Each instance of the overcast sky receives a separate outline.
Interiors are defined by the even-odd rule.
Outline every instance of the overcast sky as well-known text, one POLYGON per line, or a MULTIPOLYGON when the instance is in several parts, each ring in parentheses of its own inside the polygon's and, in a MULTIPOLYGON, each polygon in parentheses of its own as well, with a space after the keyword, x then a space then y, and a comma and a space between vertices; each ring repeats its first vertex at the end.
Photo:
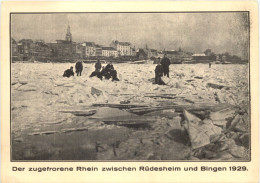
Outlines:
POLYGON ((104 14, 100 13, 50 14, 12 14, 11 21, 11 35, 15 40, 26 39, 42 39, 46 42, 52 42, 58 39, 65 39, 66 31, 68 24, 70 24, 73 41, 77 42, 92 41, 102 45, 109 45, 112 40, 126 41, 131 43, 138 48, 145 47, 146 42, 149 48, 173 50, 177 50, 180 46, 184 51, 198 52, 202 52, 209 48, 216 53, 220 53, 227 52, 241 56, 245 59, 248 55, 249 35, 249 25, 247 13, 239 12, 235 13, 108 13, 104 14))

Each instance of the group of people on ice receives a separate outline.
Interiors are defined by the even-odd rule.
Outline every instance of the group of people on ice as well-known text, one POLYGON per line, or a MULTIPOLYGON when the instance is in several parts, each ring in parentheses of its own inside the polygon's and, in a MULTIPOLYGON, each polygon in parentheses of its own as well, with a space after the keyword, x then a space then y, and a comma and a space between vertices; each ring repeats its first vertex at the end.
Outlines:
MULTIPOLYGON (((112 78, 112 81, 119 81, 119 79, 117 77, 117 72, 111 62, 104 67, 102 67, 100 60, 96 60, 98 61, 95 64, 95 71, 92 72, 90 76, 91 77, 92 77, 96 76, 102 80, 103 78, 108 79, 112 78)), ((76 69, 77 76, 81 76, 81 74, 83 70, 83 65, 81 61, 78 61, 75 66, 75 71, 76 69)), ((74 73, 73 68, 71 65, 70 69, 65 70, 63 76, 63 77, 67 77, 74 76, 74 73)))
POLYGON ((112 64, 112 63, 107 64, 105 67, 102 67, 101 63, 100 64, 100 60, 98 60, 95 65, 95 71, 92 72, 90 76, 91 77, 92 77, 96 76, 102 80, 103 76, 106 79, 112 79, 112 81, 119 81, 119 79, 117 77, 117 71, 115 70, 113 65, 112 64), (102 71, 101 69, 102 68, 102 71))
MULTIPOLYGON (((95 71, 92 72, 90 76, 90 77, 94 77, 95 76, 102 80, 103 78, 108 79, 106 80, 112 79, 112 81, 119 81, 119 79, 117 77, 117 72, 111 62, 109 63, 104 67, 102 67, 100 60, 96 60, 98 61, 95 64, 95 71)), ((169 71, 170 61, 166 54, 164 54, 164 56, 162 59, 158 58, 159 60, 159 62, 155 69, 155 84, 161 85, 165 85, 165 83, 162 79, 161 77, 163 76, 167 76, 169 79, 169 71)), ((81 74, 83 70, 83 65, 81 61, 78 61, 75 66, 77 76, 81 76, 81 74)), ((63 76, 63 77, 67 77, 74 76, 73 67, 70 67, 70 69, 65 70, 63 76)))
POLYGON ((170 61, 166 54, 164 54, 164 56, 161 61, 159 56, 158 60, 159 58, 159 60, 158 64, 155 69, 155 84, 161 85, 165 85, 164 81, 160 78, 163 76, 167 76, 169 79, 169 71, 170 61))

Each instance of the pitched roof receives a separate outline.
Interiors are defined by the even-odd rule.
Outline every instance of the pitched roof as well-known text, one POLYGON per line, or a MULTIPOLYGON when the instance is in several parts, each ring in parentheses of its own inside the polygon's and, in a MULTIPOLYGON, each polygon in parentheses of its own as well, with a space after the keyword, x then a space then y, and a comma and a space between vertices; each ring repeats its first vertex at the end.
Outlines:
POLYGON ((148 56, 147 55, 144 50, 145 49, 139 49, 138 54, 138 55, 143 54, 144 56, 148 56))
POLYGON ((41 47, 47 47, 47 45, 43 42, 36 42, 35 44, 41 47))
POLYGON ((29 43, 33 43, 33 40, 31 39, 23 39, 18 42, 20 43, 24 43, 25 42, 29 43))
POLYGON ((128 42, 120 42, 117 40, 113 41, 112 40, 112 44, 117 45, 118 44, 124 46, 128 46, 132 45, 128 42))
POLYGON ((90 46, 94 47, 95 45, 95 43, 93 42, 84 42, 83 44, 87 45, 85 46, 90 46))
POLYGON ((95 45, 95 48, 98 48, 102 49, 102 46, 99 45, 95 45))
POLYGON ((119 45, 125 46, 129 46, 132 45, 128 42, 118 42, 119 45))
POLYGON ((102 50, 117 50, 112 47, 102 47, 102 50))

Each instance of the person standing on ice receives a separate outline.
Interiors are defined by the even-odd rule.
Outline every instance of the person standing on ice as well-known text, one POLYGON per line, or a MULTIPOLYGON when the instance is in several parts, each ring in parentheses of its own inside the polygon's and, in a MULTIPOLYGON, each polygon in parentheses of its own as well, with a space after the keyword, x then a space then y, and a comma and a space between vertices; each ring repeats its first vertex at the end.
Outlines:
MULTIPOLYGON (((159 62, 155 69, 155 84, 164 85, 166 84, 162 81, 161 77, 163 76, 164 69, 163 71, 163 65, 162 67, 161 63, 159 62)), ((160 61, 160 57, 159 60, 160 61)))
POLYGON ((80 77, 83 69, 83 65, 81 61, 78 61, 75 66, 75 69, 78 77, 80 74, 80 77))
POLYGON ((98 59, 95 65, 95 72, 100 72, 102 66, 100 60, 98 59))
POLYGON ((164 54, 164 58, 161 60, 161 64, 163 68, 163 73, 165 77, 167 75, 168 79, 169 77, 169 69, 170 61, 167 57, 167 54, 164 54))
POLYGON ((102 80, 103 75, 103 71, 101 71, 102 66, 100 61, 99 58, 95 64, 95 71, 93 71, 89 77, 93 77, 96 76, 102 80))
POLYGON ((63 76, 63 77, 67 77, 74 76, 73 68, 71 65, 70 69, 65 70, 63 76))

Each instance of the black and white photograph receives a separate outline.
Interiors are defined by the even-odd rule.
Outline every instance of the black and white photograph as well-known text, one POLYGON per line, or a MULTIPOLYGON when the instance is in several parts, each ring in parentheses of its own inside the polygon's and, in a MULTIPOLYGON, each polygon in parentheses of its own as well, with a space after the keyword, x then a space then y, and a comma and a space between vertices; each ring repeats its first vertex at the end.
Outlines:
POLYGON ((10 157, 12 162, 25 161, 152 161, 215 162, 251 162, 251 144, 250 71, 250 19, 249 11, 212 11, 203 12, 195 11, 193 12, 51 12, 47 13, 19 12, 11 12, 10 17, 10 124, 10 157))

